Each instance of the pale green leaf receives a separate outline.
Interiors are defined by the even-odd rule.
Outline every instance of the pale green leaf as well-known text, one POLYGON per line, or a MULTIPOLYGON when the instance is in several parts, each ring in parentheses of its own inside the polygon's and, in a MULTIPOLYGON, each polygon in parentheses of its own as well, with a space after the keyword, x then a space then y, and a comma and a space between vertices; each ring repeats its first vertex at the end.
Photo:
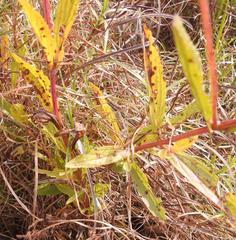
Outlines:
POLYGON ((175 116, 171 118, 170 119, 170 123, 173 125, 181 124, 182 123, 187 119, 194 114, 199 112, 200 110, 198 105, 196 101, 195 100, 193 101, 184 107, 184 109, 175 116))
MULTIPOLYGON (((188 182, 194 186, 195 188, 209 199, 218 206, 221 206, 221 202, 220 200, 214 192, 201 180, 197 174, 195 174, 191 168, 192 168, 193 168, 192 164, 190 169, 187 165, 191 165, 186 160, 187 164, 186 164, 176 156, 175 154, 169 154, 168 158, 166 155, 166 157, 175 168, 186 178, 188 182)), ((206 173, 200 167, 201 171, 200 175, 205 177, 207 175, 203 175, 206 173)))
POLYGON ((211 170, 204 162, 204 160, 198 157, 191 156, 185 153, 176 153, 176 155, 193 173, 207 186, 212 189, 215 189, 219 180, 217 175, 212 173, 211 174, 211 170))
POLYGON ((206 94, 203 89, 203 73, 201 59, 199 53, 194 45, 191 40, 188 34, 183 25, 181 18, 177 16, 175 16, 172 27, 176 46, 183 69, 186 77, 190 85, 192 93, 195 98, 204 117, 207 123, 210 124, 212 114, 211 107, 211 103, 209 95, 206 94))
POLYGON ((138 166, 137 164, 133 163, 131 165, 130 174, 135 187, 137 191, 140 195, 144 203, 150 212, 161 220, 163 221, 166 220, 165 211, 161 203, 162 202, 160 198, 155 197, 155 196, 148 182, 148 180, 146 176, 143 172, 138 166))
POLYGON ((58 150, 64 153, 66 153, 66 148, 63 141, 61 137, 55 137, 55 135, 57 132, 58 131, 53 123, 49 122, 49 123, 43 126, 42 131, 45 135, 46 136, 49 138, 50 142, 55 144, 56 148, 56 150, 58 150))
POLYGON ((86 154, 82 154, 76 157, 67 163, 66 166, 68 168, 92 168, 99 167, 105 165, 107 165, 121 161, 129 156, 129 152, 126 150, 118 150, 116 149, 112 146, 108 146, 104 147, 101 147, 97 148, 86 154))

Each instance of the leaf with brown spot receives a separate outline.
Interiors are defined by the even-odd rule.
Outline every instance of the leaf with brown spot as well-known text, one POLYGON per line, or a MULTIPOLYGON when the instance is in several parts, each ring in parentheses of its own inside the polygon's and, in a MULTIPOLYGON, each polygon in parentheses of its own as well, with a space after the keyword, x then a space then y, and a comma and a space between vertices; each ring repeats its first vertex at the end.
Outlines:
POLYGON ((148 84, 149 100, 150 98, 149 105, 149 109, 150 119, 153 131, 157 131, 157 130, 162 124, 164 117, 166 109, 166 83, 163 78, 163 67, 158 51, 158 49, 154 42, 151 31, 144 24, 144 31, 145 39, 149 41, 149 46, 144 51, 144 62, 147 82, 148 84))
POLYGON ((110 129, 108 126, 104 131, 107 133, 109 133, 109 137, 115 142, 118 143, 122 143, 121 135, 121 131, 119 126, 118 121, 115 115, 115 114, 110 106, 107 102, 103 94, 99 88, 94 84, 90 82, 89 83, 89 87, 94 95, 93 104, 97 113, 104 119, 105 119, 110 126, 110 129))
POLYGON ((39 41, 43 47, 45 54, 46 54, 49 66, 52 66, 54 60, 55 52, 56 47, 54 38, 52 36, 49 28, 47 24, 43 18, 31 5, 28 1, 24 0, 18 0, 18 1, 21 5, 23 10, 27 17, 39 41))
POLYGON ((63 57, 64 53, 64 50, 63 45, 65 41, 68 36, 76 16, 79 3, 79 0, 59 0, 57 5, 55 21, 54 26, 54 30, 55 40, 57 48, 58 53, 58 57, 57 61, 61 61, 63 57))
POLYGON ((35 90, 42 105, 46 110, 51 112, 52 110, 52 103, 50 91, 50 85, 51 87, 50 81, 47 76, 45 76, 43 72, 39 70, 35 67, 26 62, 21 58, 12 52, 11 55, 16 63, 18 63, 20 69, 22 73, 24 79, 28 81, 31 85, 32 84, 35 90))

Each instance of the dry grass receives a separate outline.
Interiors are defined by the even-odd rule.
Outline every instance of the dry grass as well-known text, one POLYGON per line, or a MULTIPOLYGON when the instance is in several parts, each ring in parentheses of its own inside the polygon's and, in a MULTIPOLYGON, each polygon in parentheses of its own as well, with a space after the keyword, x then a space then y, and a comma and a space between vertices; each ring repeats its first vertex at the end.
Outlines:
MULTIPOLYGON (((41 117, 38 113, 38 104, 32 93, 33 89, 20 79, 14 89, 10 86, 10 74, 1 72, 0 84, 1 94, 12 103, 20 102, 25 104, 28 112, 35 118, 35 124, 28 128, 17 128, 14 123, 1 112, 0 144, 1 181, 0 186, 0 239, 58 240, 77 239, 166 239, 186 240, 191 239, 236 239, 236 234, 218 209, 187 182, 168 162, 146 152, 140 154, 138 162, 147 176, 155 194, 161 197, 167 212, 168 221, 164 224, 150 214, 134 189, 129 193, 129 178, 124 174, 117 174, 110 166, 91 170, 93 183, 99 182, 109 184, 109 191, 100 201, 103 209, 94 214, 84 214, 77 208, 72 205, 65 205, 67 197, 63 195, 37 197, 36 206, 33 207, 35 182, 35 159, 34 155, 36 138, 40 148, 46 151, 51 145, 44 140, 38 126, 41 117), (18 139, 11 132, 25 140, 18 139), (21 146, 24 152, 19 153, 21 146)), ((112 140, 101 129, 106 128, 106 122, 96 114, 91 106, 91 98, 88 88, 88 81, 93 82, 100 87, 115 112, 120 124, 123 138, 129 140, 137 129, 147 121, 147 106, 148 102, 144 78, 142 54, 142 23, 146 22, 152 30, 160 47, 168 89, 167 105, 169 109, 168 118, 180 111, 186 102, 190 102, 192 98, 188 87, 183 87, 176 100, 176 93, 186 82, 177 58, 170 29, 170 24, 173 14, 179 13, 186 21, 191 36, 201 51, 203 46, 202 35, 200 28, 198 8, 195 1, 161 1, 161 6, 157 5, 159 1, 110 1, 105 24, 96 27, 96 16, 101 8, 99 1, 92 1, 81 1, 79 12, 66 46, 66 56, 58 75, 58 90, 60 107, 70 129, 69 114, 73 110, 73 120, 85 127, 87 136, 93 144, 100 145, 112 144, 112 140), (161 8, 161 15, 157 12, 161 8)), ((221 118, 235 118, 235 59, 234 46, 230 40, 235 30, 235 18, 233 5, 227 8, 228 14, 224 35, 226 45, 222 51, 218 62, 220 79, 219 110, 221 118)), ((204 158, 214 172, 225 165, 229 156, 235 157, 236 139, 235 133, 217 133, 211 136, 202 136, 191 149, 190 153, 204 158)), ((27 57, 36 62, 43 68, 42 53, 37 51, 38 46, 30 29, 24 22, 23 15, 15 4, 9 4, 5 1, 0 1, 7 9, 1 11, 1 18, 8 23, 11 47, 14 45, 14 35, 23 40, 25 31, 28 37, 26 45, 29 50, 27 57), (12 27, 15 23, 13 12, 17 9, 18 14, 16 34, 12 27)), ((235 188, 235 168, 221 175, 217 192, 221 197, 230 187, 235 188)), ((194 116, 175 130, 175 134, 202 125, 200 116, 194 116)), ((50 169, 50 165, 39 158, 39 169, 50 169)), ((39 183, 47 181, 61 181, 39 175, 39 183)), ((68 183, 76 189, 82 188, 76 183, 68 183)), ((212 0, 212 9, 216 9, 212 0)))

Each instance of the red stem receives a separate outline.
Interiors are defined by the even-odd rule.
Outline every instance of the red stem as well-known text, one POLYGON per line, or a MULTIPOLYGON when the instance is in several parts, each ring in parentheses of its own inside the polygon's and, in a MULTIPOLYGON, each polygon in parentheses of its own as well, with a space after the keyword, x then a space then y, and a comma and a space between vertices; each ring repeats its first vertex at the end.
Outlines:
POLYGON ((204 34, 206 42, 205 41, 206 55, 209 72, 211 90, 212 110, 212 127, 214 130, 217 126, 217 92, 218 94, 217 77, 216 64, 214 54, 213 37, 212 32, 211 17, 209 8, 209 4, 208 0, 199 0, 199 4, 201 13, 202 23, 204 34))
POLYGON ((53 112, 57 119, 60 126, 62 126, 62 121, 59 111, 57 95, 56 90, 56 67, 51 67, 53 68, 49 70, 49 76, 51 84, 51 91, 53 106, 53 112))
POLYGON ((50 29, 52 29, 53 25, 51 19, 51 6, 49 0, 41 0, 41 4, 43 12, 43 16, 50 29))
MULTIPOLYGON (((208 127, 204 127, 200 128, 188 131, 184 133, 174 136, 170 138, 165 139, 161 139, 155 142, 148 143, 140 145, 135 147, 135 151, 139 151, 147 149, 154 147, 161 147, 170 143, 171 142, 175 142, 179 140, 195 136, 203 134, 210 132, 209 131, 208 127)), ((228 129, 234 127, 236 127, 236 119, 231 119, 233 120, 227 120, 223 121, 219 124, 217 126, 215 130, 223 130, 228 129)))

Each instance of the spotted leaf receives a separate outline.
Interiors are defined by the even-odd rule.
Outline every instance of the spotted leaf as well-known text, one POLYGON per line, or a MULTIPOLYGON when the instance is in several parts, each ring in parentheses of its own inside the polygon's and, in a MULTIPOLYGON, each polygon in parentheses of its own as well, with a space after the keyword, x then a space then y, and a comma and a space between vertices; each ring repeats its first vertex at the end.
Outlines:
POLYGON ((59 55, 57 60, 60 61, 62 60, 64 53, 63 45, 70 31, 76 16, 79 3, 79 1, 77 0, 59 0, 57 7, 55 19, 54 28, 54 32, 57 49, 59 55))
POLYGON ((106 131, 114 142, 122 142, 120 136, 120 129, 118 123, 118 121, 112 109, 108 103, 107 102, 103 94, 99 88, 94 84, 90 82, 89 85, 90 88, 94 97, 93 100, 93 104, 97 113, 103 118, 105 119, 110 126, 111 131, 110 129, 109 131, 109 127, 103 130, 106 131))
POLYGON ((47 76, 45 76, 43 72, 32 65, 31 65, 15 54, 11 52, 11 55, 13 58, 15 62, 19 64, 19 68, 21 71, 24 79, 31 84, 32 84, 42 105, 46 110, 51 112, 52 110, 52 103, 50 91, 50 82, 47 76))
POLYGON ((18 0, 18 1, 21 5, 23 10, 27 17, 39 41, 43 47, 44 49, 45 54, 46 54, 49 66, 52 66, 54 59, 55 54, 56 52, 56 48, 54 39, 51 34, 50 30, 47 24, 43 18, 30 4, 27 0, 18 0))
POLYGON ((161 125, 163 121, 166 108, 166 83, 163 78, 163 67, 158 51, 157 47, 154 42, 151 31, 144 24, 144 32, 145 38, 149 43, 149 47, 145 48, 144 55, 144 61, 147 83, 148 81, 149 101, 150 120, 151 122, 153 131, 156 131, 161 125))

